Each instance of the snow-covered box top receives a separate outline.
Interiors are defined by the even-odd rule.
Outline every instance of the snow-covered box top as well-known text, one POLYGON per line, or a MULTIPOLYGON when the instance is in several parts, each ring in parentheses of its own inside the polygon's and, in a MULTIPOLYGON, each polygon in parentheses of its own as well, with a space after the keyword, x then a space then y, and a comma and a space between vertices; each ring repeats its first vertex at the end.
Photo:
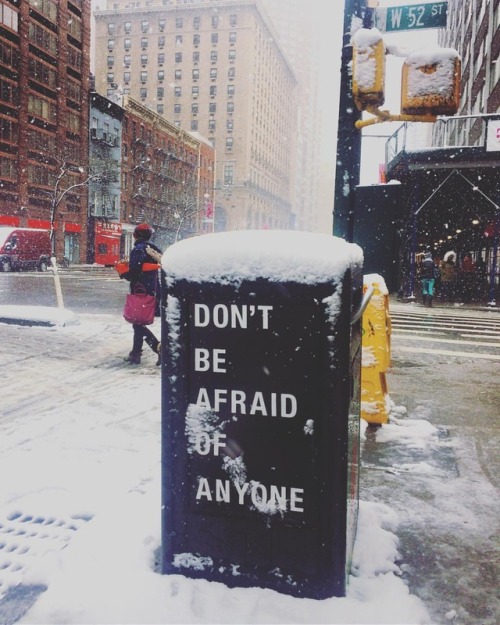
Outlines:
POLYGON ((297 231, 245 230, 204 235, 180 241, 169 248, 162 257, 162 267, 166 273, 168 282, 181 279, 197 282, 217 282, 227 284, 239 284, 244 280, 253 281, 260 277, 275 282, 294 282, 306 284, 313 284, 332 280, 339 281, 348 269, 362 266, 363 256, 361 248, 340 238, 329 235, 297 231))

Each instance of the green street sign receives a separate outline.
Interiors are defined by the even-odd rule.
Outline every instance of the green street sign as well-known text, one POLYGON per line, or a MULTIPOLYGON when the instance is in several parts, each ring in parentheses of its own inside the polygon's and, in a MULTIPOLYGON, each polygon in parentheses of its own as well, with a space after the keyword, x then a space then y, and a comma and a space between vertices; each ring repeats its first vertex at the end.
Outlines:
POLYGON ((388 7, 377 7, 374 12, 374 26, 382 32, 390 32, 408 30, 440 28, 446 28, 448 1, 441 2, 426 3, 388 7))

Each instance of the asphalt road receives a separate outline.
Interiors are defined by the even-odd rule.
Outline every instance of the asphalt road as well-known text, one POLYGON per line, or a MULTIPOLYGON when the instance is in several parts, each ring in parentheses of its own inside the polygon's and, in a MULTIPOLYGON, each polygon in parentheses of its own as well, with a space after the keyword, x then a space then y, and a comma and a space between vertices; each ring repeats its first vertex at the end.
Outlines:
MULTIPOLYGON (((128 282, 119 279, 118 274, 111 268, 85 270, 77 268, 59 271, 64 303, 66 308, 76 313, 107 314, 115 314, 123 309, 124 299, 128 289, 128 282)), ((0 273, 0 305, 22 305, 57 306, 56 293, 53 274, 49 271, 44 273, 36 272, 24 272, 0 273)))

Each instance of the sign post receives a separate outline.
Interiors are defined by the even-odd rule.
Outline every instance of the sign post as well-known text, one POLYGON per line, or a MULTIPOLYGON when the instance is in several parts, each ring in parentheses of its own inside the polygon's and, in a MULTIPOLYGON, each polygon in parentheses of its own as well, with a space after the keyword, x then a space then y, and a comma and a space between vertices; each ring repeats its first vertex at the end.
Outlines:
MULTIPOLYGON (((223 582, 228 586, 259 586, 295 596, 320 599, 345 594, 357 519, 360 370, 360 323, 351 323, 353 307, 359 306, 361 295, 361 265, 348 258, 340 274, 328 270, 322 278, 310 284, 314 263, 307 271, 308 283, 296 275, 284 282, 269 274, 280 264, 280 242, 290 243, 286 254, 297 253, 303 233, 282 233, 277 242, 273 231, 241 232, 206 235, 174 244, 163 257, 168 292, 162 329, 162 437, 163 449, 162 572, 223 582), (248 273, 252 253, 261 258, 263 248, 269 252, 253 278, 248 273), (195 269, 192 280, 184 268, 203 263, 203 280, 195 269), (225 241, 236 241, 227 257, 224 252, 225 241), (238 279, 242 267, 246 277, 238 279)), ((361 248, 330 236, 309 234, 314 248, 326 241, 329 249, 357 250, 361 248)), ((329 260, 322 255, 321 270, 329 260)))
POLYGON ((425 3, 388 7, 376 7, 374 13, 374 26, 382 32, 388 32, 423 29, 446 28, 448 1, 425 3))

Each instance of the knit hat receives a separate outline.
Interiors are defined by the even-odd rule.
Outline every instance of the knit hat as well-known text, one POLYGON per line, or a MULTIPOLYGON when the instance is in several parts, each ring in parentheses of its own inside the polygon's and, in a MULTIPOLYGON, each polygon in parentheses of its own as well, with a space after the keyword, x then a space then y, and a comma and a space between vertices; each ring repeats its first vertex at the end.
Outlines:
POLYGON ((153 233, 153 229, 149 225, 145 223, 140 223, 142 224, 137 225, 134 231, 134 238, 139 239, 149 240, 153 233))

